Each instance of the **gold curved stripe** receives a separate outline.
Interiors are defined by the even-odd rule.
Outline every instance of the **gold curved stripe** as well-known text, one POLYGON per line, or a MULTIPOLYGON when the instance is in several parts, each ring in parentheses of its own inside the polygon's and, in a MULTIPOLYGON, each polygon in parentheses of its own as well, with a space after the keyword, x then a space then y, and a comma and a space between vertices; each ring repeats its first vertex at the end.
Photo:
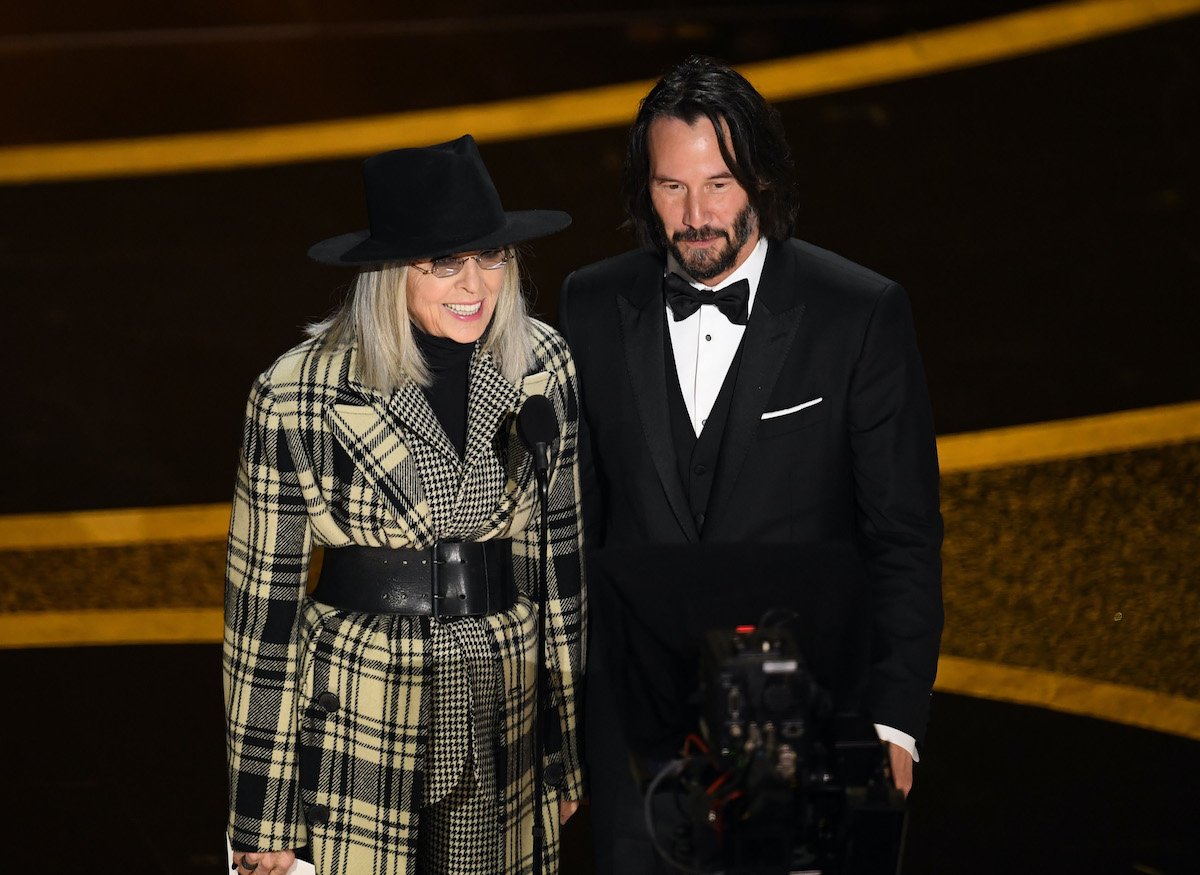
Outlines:
POLYGON ((1187 698, 1051 672, 944 655, 940 657, 935 690, 950 693, 1034 706, 1182 736, 1200 741, 1200 702, 1187 698))
MULTIPOLYGON (((1200 401, 1088 417, 938 437, 938 453, 943 474, 1090 456, 1191 441, 1200 439, 1200 401)), ((230 505, 220 504, 151 508, 140 508, 0 516, 0 550, 18 550, 116 546, 159 542, 224 540, 228 529, 230 505)))
MULTIPOLYGON (((1095 718, 1200 740, 1200 702, 1145 690, 1043 671, 944 655, 940 658, 937 691, 1033 706, 1095 718)), ((186 608, 100 611, 0 613, 0 648, 103 646, 150 644, 219 644, 223 637, 223 620, 220 608, 186 608)))
POLYGON ((104 645, 151 644, 219 643, 223 635, 223 616, 221 608, 151 608, 145 609, 0 613, 0 648, 66 647, 104 645))
MULTIPOLYGON (((542 96, 346 120, 165 136, 0 148, 0 183, 28 183, 201 171, 355 157, 387 149, 447 140, 469 131, 482 141, 530 138, 628 124, 651 82, 643 81, 542 96)), ((811 55, 745 65, 739 68, 769 100, 781 101, 912 78, 1054 49, 1200 13, 1200 0, 1076 0, 977 22, 811 55)))
POLYGON ((938 437, 937 443, 940 468, 943 473, 979 470, 1090 456, 1200 440, 1200 401, 1113 413, 938 437))
POLYGON ((230 503, 150 508, 134 508, 0 516, 0 550, 53 549, 79 547, 104 547, 151 543, 223 540, 227 534, 231 512, 230 503))

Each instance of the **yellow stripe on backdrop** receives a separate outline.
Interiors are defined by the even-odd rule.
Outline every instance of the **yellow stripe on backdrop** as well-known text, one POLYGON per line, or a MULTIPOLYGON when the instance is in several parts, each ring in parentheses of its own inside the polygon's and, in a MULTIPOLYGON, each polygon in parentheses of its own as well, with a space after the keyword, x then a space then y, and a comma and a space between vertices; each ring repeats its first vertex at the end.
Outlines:
POLYGON ((1182 736, 1200 741, 1200 702, 1137 688, 1044 671, 943 655, 940 659, 935 690, 943 692, 1034 706, 1182 736))
MULTIPOLYGON (((520 139, 628 124, 651 82, 641 81, 549 95, 362 118, 216 132, 0 148, 0 184, 47 182, 188 172, 356 157, 387 149, 445 141, 468 131, 482 141, 520 139)), ((1200 0, 1076 0, 986 20, 822 53, 746 65, 739 68, 769 100, 782 101, 933 74, 1049 50, 1167 22, 1200 12, 1200 0)))
POLYGON ((223 633, 223 617, 221 608, 150 608, 149 609, 27 612, 0 613, 0 648, 68 647, 101 645, 105 646, 155 644, 208 644, 221 642, 223 633))
MULTIPOLYGON (((944 436, 937 440, 942 473, 970 471, 1098 455, 1200 440, 1200 401, 1087 417, 944 436)), ((182 541, 224 540, 229 525, 230 505, 222 504, 151 508, 141 508, 0 516, 0 550, 68 549, 182 541)))
POLYGON ((989 469, 1114 453, 1148 447, 1188 442, 1200 439, 1200 401, 1107 414, 943 436, 938 439, 939 464, 943 473, 989 469))
POLYGON ((106 547, 150 543, 220 540, 224 538, 228 530, 231 509, 228 503, 149 508, 130 508, 0 516, 0 550, 58 549, 78 547, 106 547))
MULTIPOLYGON (((938 442, 943 472, 976 470, 1117 452, 1200 439, 1200 402, 941 437, 938 442)), ((1122 723, 1200 740, 1200 702, 1178 697, 1065 675, 943 655, 935 690, 1023 704, 1122 723)), ((180 507, 94 511, 0 517, 0 550, 87 547, 189 540, 221 540, 225 534, 230 509, 227 504, 180 507)), ((219 608, 162 609, 0 613, 0 648, 144 644, 219 643, 223 619, 219 608)))
MULTIPOLYGON (((936 691, 1051 709, 1200 740, 1200 702, 1150 691, 1049 672, 949 656, 940 657, 936 691)), ((221 610, 196 608, 61 612, 0 613, 0 648, 20 648, 74 646, 108 646, 150 644, 216 644, 222 640, 223 626, 221 610)))

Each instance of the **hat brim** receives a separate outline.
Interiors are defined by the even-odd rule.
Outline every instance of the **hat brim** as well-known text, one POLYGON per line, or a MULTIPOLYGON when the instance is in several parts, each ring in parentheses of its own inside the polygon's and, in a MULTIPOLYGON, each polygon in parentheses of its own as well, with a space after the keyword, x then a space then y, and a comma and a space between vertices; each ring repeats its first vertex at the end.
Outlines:
POLYGON ((361 266, 394 262, 414 261, 461 252, 498 248, 550 235, 563 230, 571 224, 571 216, 565 212, 554 210, 527 210, 505 212, 505 224, 485 236, 468 239, 410 239, 397 243, 381 241, 372 238, 369 229, 328 238, 314 245, 308 251, 309 258, 324 264, 346 266, 361 266))

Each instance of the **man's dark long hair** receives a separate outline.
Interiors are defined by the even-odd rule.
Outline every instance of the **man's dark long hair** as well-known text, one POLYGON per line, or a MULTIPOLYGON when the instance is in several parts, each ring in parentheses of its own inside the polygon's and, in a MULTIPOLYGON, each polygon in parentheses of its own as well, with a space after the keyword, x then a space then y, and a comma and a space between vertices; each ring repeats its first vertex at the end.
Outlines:
POLYGON ((653 210, 649 190, 650 166, 647 137, 652 121, 661 118, 677 118, 690 125, 706 117, 718 133, 727 125, 734 154, 723 136, 717 138, 722 156, 734 177, 748 193, 750 203, 757 215, 761 234, 772 241, 790 237, 798 206, 793 162, 778 111, 767 102, 742 75, 720 61, 697 54, 668 71, 642 101, 630 133, 623 172, 623 193, 629 222, 641 245, 661 251, 667 248, 660 223, 653 210))

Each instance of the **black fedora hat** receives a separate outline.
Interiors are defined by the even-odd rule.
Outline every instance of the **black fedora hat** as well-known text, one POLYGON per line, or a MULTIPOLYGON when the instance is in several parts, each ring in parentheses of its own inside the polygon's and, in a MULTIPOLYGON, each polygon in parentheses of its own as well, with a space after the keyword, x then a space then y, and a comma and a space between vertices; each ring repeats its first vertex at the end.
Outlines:
POLYGON ((335 265, 359 265, 418 260, 460 252, 496 248, 552 234, 566 228, 572 220, 567 213, 553 210, 505 211, 472 136, 465 135, 455 140, 427 147, 391 150, 368 158, 362 163, 370 229, 329 238, 312 246, 307 254, 318 262, 335 265))

